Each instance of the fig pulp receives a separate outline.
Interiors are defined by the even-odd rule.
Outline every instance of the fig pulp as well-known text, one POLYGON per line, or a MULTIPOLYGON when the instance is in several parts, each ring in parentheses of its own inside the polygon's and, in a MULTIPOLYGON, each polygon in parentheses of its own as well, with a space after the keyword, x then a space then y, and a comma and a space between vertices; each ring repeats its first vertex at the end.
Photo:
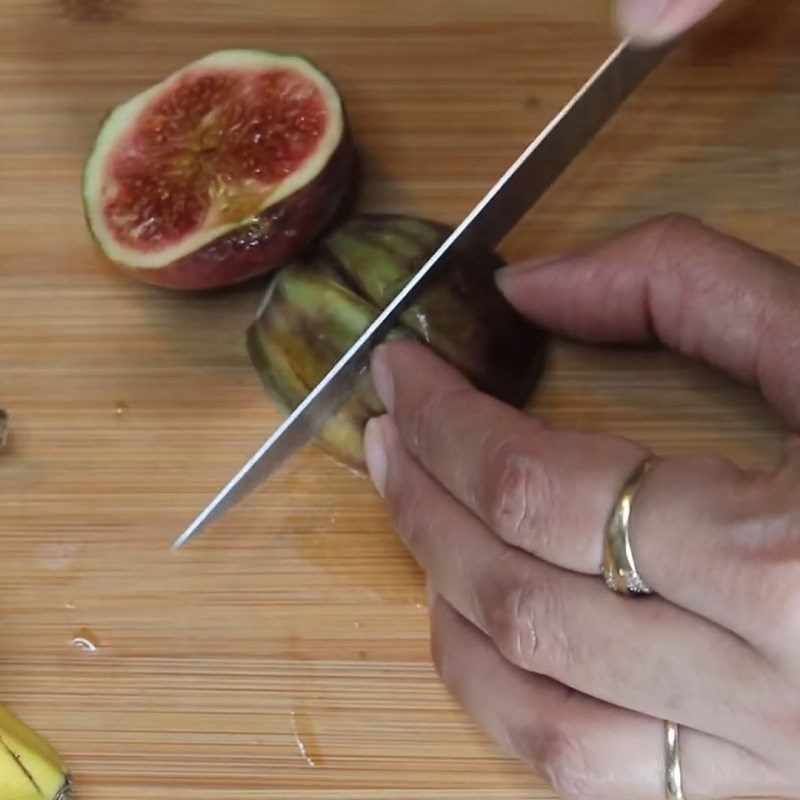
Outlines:
MULTIPOLYGON (((356 217, 325 237, 311 255, 274 273, 257 316, 247 332, 247 346, 253 363, 268 393, 285 414, 295 409, 452 232, 439 224, 407 217, 370 215, 356 217)), ((460 267, 442 276, 406 311, 389 337, 411 339, 424 343, 468 377, 478 389, 516 407, 523 407, 534 389, 543 365, 545 339, 543 333, 523 320, 494 286, 493 271, 505 263, 496 253, 464 250, 460 254, 460 267)), ((340 462, 364 472, 363 431, 369 418, 385 413, 367 372, 360 377, 346 404, 329 420, 315 442, 340 462)))
POLYGON ((255 50, 220 51, 191 64, 113 110, 102 125, 84 172, 84 206, 90 230, 106 256, 145 283, 181 289, 209 289, 237 283, 283 265, 306 249, 335 216, 353 183, 354 149, 341 99, 333 83, 307 60, 255 50))

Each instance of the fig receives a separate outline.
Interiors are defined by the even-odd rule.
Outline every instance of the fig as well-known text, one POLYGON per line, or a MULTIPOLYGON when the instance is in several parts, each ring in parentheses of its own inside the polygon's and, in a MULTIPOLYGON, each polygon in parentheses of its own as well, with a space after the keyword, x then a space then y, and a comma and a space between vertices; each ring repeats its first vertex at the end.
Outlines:
POLYGON ((224 50, 194 62, 112 110, 102 124, 84 170, 83 195, 85 213, 91 233, 106 257, 144 283, 188 290, 214 289, 244 281, 287 263, 308 248, 336 216, 354 186, 355 148, 340 95, 330 79, 304 58, 254 50, 224 50))
MULTIPOLYGON (((294 410, 453 231, 436 222, 395 215, 358 215, 327 235, 305 257, 273 273, 261 306, 246 334, 249 356, 268 394, 284 414, 294 410)), ((496 288, 492 273, 505 263, 499 255, 490 251, 461 250, 459 267, 441 276, 404 314, 388 338, 406 338, 425 344, 468 377, 478 389, 516 407, 522 407, 532 395, 544 363, 545 334, 522 318, 496 288)), ((368 371, 361 375, 346 404, 326 424, 314 442, 338 461, 364 473, 363 432, 369 418, 385 413, 368 371)))

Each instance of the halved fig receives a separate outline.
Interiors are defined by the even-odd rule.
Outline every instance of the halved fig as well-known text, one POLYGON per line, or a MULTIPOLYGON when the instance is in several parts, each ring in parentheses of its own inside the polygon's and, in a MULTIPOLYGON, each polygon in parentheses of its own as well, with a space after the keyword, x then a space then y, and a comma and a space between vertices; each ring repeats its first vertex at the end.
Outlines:
POLYGON ((180 289, 210 289, 238 283, 282 265, 304 251, 336 216, 353 185, 355 153, 341 98, 332 82, 306 59, 253 50, 219 51, 191 64, 113 110, 103 122, 84 172, 83 193, 86 217, 94 237, 107 257, 145 283, 180 289))
MULTIPOLYGON (((260 309, 246 336, 250 357, 269 395, 285 414, 297 407, 451 232, 446 226, 409 217, 368 215, 355 217, 325 237, 314 253, 274 274, 260 309)), ((389 337, 410 338, 424 343, 471 379, 477 388, 514 406, 523 407, 536 385, 543 363, 545 340, 543 333, 526 322, 502 296, 494 284, 493 271, 505 263, 495 252, 469 250, 461 253, 462 266, 427 289, 403 316, 389 337)), ((359 380, 346 404, 328 421, 315 442, 330 455, 350 467, 364 471, 362 436, 367 420, 384 412, 367 371, 359 380)))
MULTIPOLYGON (((321 260, 284 268, 276 274, 268 289, 256 322, 248 331, 248 348, 253 362, 269 394, 282 412, 290 413, 337 362, 349 347, 377 316, 377 309, 353 291, 321 260)), ((369 419, 381 412, 381 404, 368 375, 360 377, 351 397, 327 423, 319 441, 324 449, 343 463, 355 468, 362 467, 361 440, 362 432, 369 419)), ((399 331, 393 335, 404 335, 399 331)))

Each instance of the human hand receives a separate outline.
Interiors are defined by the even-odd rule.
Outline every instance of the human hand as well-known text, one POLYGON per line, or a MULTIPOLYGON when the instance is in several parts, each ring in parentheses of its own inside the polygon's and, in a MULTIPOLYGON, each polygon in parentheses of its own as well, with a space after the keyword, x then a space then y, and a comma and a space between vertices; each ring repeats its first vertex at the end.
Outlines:
MULTIPOLYGON (((600 576, 604 529, 623 482, 649 452, 644 445, 615 436, 555 430, 474 390, 468 382, 424 347, 396 341, 375 351, 372 375, 389 413, 369 423, 365 443, 372 478, 389 505, 400 536, 426 574, 431 600, 432 649, 441 680, 465 709, 506 751, 529 762, 565 798, 662 800, 665 795, 664 721, 680 724, 684 787, 689 800, 738 796, 800 797, 800 437, 790 437, 784 462, 769 471, 745 470, 717 456, 658 460, 634 497, 630 525, 635 565, 656 596, 636 600, 609 592, 600 576)), ((582 253, 508 271, 499 280, 508 298, 537 324, 581 340, 601 343, 659 341, 757 387, 795 431, 800 430, 800 272, 788 263, 680 215, 647 223, 582 253)))
POLYGON ((688 29, 722 4, 723 0, 617 0, 617 16, 620 26, 625 33, 641 41, 652 43, 661 42, 672 38, 688 29))

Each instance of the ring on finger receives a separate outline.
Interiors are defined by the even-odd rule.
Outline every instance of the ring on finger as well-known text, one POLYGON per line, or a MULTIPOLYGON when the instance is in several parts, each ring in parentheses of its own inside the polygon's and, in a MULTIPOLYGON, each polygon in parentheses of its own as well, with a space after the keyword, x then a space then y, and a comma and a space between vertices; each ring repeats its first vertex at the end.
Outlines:
POLYGON ((669 721, 665 721, 665 756, 666 778, 666 789, 665 796, 666 800, 685 800, 683 789, 679 741, 679 728, 677 724, 669 721))
POLYGON ((641 577, 636 568, 631 547, 630 534, 630 519, 632 503, 642 481, 658 459, 652 455, 642 461, 626 481, 621 490, 607 523, 604 536, 603 576, 609 589, 620 594, 637 596, 654 594, 652 590, 641 577))

